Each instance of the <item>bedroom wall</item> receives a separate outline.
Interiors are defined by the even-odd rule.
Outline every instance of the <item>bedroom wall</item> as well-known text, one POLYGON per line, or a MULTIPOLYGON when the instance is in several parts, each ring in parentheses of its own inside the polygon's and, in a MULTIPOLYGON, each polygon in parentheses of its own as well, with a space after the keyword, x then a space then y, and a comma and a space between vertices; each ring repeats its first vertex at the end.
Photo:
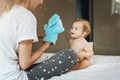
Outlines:
MULTIPOLYGON (((113 55, 120 55, 120 34, 119 36, 120 32, 120 13, 119 15, 117 14, 111 14, 112 8, 112 0, 93 0, 94 2, 94 50, 95 54, 113 55)), ((120 8, 119 9, 120 11, 120 8)))

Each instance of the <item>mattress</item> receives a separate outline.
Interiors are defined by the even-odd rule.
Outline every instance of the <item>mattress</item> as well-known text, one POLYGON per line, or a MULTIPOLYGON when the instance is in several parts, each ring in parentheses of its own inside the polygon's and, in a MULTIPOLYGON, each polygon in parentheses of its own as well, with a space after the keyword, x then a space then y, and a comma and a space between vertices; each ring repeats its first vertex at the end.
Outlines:
MULTIPOLYGON (((120 80, 120 56, 114 56, 98 55, 94 55, 92 58, 92 65, 89 67, 88 68, 74 71, 71 71, 67 73, 60 76, 57 76, 53 77, 50 79, 48 80, 120 80)), ((41 61, 45 60, 45 59, 50 57, 55 54, 50 54, 46 53, 48 54, 45 53, 38 61, 38 62, 41 61)))

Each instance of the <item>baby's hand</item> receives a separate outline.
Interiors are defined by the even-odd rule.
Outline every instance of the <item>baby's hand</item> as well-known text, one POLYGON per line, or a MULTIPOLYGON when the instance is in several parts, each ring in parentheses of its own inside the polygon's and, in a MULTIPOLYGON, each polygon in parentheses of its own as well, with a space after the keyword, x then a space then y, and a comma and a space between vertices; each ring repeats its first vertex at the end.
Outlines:
POLYGON ((84 51, 82 50, 77 54, 78 56, 79 61, 83 60, 85 58, 84 53, 84 51))

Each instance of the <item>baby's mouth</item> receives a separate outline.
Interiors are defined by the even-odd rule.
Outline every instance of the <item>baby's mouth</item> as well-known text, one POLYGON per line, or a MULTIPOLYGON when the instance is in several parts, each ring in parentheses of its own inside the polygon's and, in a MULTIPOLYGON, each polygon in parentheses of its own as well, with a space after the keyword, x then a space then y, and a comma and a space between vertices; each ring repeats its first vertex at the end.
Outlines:
POLYGON ((71 36, 72 35, 75 33, 71 32, 71 36))

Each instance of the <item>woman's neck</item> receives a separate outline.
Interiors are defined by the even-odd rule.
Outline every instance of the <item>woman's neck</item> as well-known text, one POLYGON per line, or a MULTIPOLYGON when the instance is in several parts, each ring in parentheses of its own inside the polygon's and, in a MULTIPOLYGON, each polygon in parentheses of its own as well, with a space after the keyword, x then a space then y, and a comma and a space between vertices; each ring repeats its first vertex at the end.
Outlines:
POLYGON ((29 2, 28 1, 29 0, 25 0, 27 1, 24 1, 21 3, 19 4, 22 6, 27 9, 28 9, 29 2))

